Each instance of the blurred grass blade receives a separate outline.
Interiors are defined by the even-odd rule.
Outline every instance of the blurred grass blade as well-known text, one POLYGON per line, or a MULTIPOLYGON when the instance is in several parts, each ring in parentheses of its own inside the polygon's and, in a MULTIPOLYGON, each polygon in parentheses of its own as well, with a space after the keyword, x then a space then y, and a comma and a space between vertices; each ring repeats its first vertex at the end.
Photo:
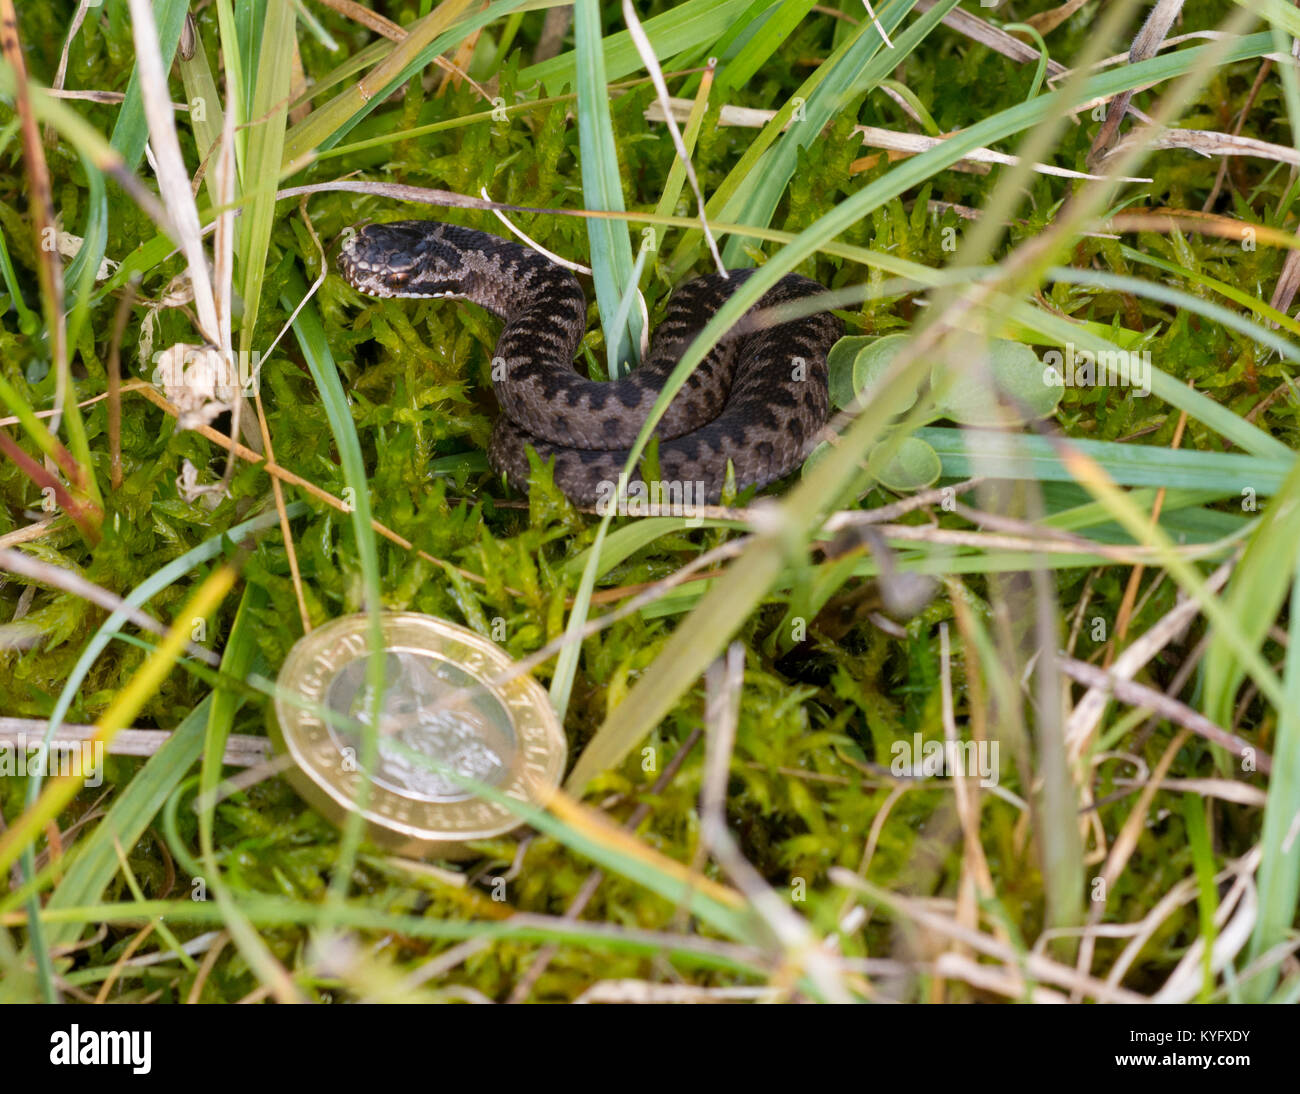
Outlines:
MULTIPOLYGON (((200 756, 203 748, 203 733, 211 703, 211 696, 206 696, 176 727, 163 745, 126 785, 101 821, 84 841, 46 904, 47 910, 72 909, 97 902, 119 869, 114 842, 130 848, 137 843, 173 791, 200 756)), ((75 943, 86 924, 66 921, 46 925, 47 944, 53 950, 75 943)))
MULTIPOLYGON (((1226 606, 1239 623, 1251 648, 1259 649, 1276 618, 1288 588, 1277 575, 1293 573, 1296 556, 1296 545, 1300 540, 1300 464, 1298 460, 1280 490, 1267 506, 1231 579, 1225 595, 1226 606)), ((1212 631, 1205 659, 1202 708, 1208 718, 1220 725, 1231 725, 1238 690, 1244 675, 1244 669, 1226 634, 1212 631)), ((1243 489, 1253 489, 1249 479, 1243 479, 1243 489)))
MULTIPOLYGON (((195 620, 206 619, 215 611, 232 587, 236 577, 235 570, 224 564, 212 572, 179 611, 166 636, 97 721, 94 739, 108 746, 117 732, 126 727, 147 701, 154 696, 188 642, 195 620)), ((34 805, 23 812, 0 837, 0 871, 8 870, 25 847, 68 806, 82 785, 85 776, 67 775, 53 780, 34 805)))
MULTIPOLYGON (((219 686, 213 694, 205 735, 203 756, 199 784, 199 837, 202 866, 213 896, 225 914, 226 927, 244 959, 281 1002, 297 1002, 298 994, 282 968, 239 907, 223 877, 214 846, 215 794, 220 779, 224 752, 234 718, 244 700, 243 695, 219 686)), ((251 673, 258 648, 254 631, 267 604, 267 594, 264 586, 251 584, 246 587, 223 653, 221 670, 235 680, 243 680, 251 673)))
MULTIPOLYGON (((1250 486, 1261 498, 1277 493, 1295 466, 1295 462, 1242 454, 1168 449, 1147 445, 1086 440, 1071 440, 1071 446, 1099 464, 1120 485, 1214 490, 1222 496, 1242 497, 1242 486, 1250 486)), ((942 459, 944 477, 965 478, 977 474, 977 466, 988 467, 1001 478, 1056 482, 1072 481, 1070 470, 1056 448, 1043 437, 984 429, 925 426, 913 434, 933 447, 942 459)))
MULTIPOLYGON (((1252 961, 1292 936, 1300 888, 1300 739, 1300 633, 1296 633, 1300 615, 1300 559, 1291 540, 1292 570, 1289 641, 1284 672, 1285 703, 1280 707, 1276 741, 1273 748, 1274 766, 1270 778, 1261 839, 1261 858, 1258 883, 1259 913, 1247 954, 1252 961)), ((1273 991, 1280 975, 1277 964, 1244 983, 1243 995, 1246 1002, 1264 1002, 1273 991)))

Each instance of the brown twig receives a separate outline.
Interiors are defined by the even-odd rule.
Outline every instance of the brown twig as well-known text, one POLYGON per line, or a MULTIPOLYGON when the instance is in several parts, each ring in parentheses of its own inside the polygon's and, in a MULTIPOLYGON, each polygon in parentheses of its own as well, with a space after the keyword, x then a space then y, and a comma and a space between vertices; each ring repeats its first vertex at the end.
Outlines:
POLYGON ((64 314, 63 274, 54 244, 56 228, 49 171, 30 99, 25 60, 18 34, 17 19, 12 0, 0 0, 0 51, 14 73, 14 108, 20 122, 39 279, 56 378, 55 411, 52 433, 58 431, 61 412, 70 387, 67 363, 66 328, 64 314))
POLYGON ((5 429, 0 428, 0 453, 8 457, 41 489, 52 489, 59 507, 72 519, 91 545, 99 543, 102 511, 90 501, 84 502, 72 496, 62 482, 24 451, 5 429))
MULTIPOLYGON (((1182 8, 1184 0, 1158 0, 1134 39, 1129 54, 1129 63, 1137 63, 1155 55, 1182 8)), ((1117 95, 1111 102, 1104 122, 1094 140, 1087 159, 1089 167, 1099 164, 1115 140, 1121 123, 1129 108, 1134 92, 1130 90, 1117 95)))
MULTIPOLYGON (((1108 668, 1112 661, 1118 644, 1125 640, 1137 593, 1145 568, 1144 564, 1138 563, 1131 571, 1117 615, 1114 630, 1103 661, 1103 667, 1108 668)), ((1151 524, 1153 528, 1157 527, 1166 494, 1166 488, 1162 486, 1158 489, 1152 505, 1151 524)), ((1187 410, 1183 410, 1180 414, 1170 446, 1171 450, 1177 450, 1180 446, 1188 418, 1187 410)))

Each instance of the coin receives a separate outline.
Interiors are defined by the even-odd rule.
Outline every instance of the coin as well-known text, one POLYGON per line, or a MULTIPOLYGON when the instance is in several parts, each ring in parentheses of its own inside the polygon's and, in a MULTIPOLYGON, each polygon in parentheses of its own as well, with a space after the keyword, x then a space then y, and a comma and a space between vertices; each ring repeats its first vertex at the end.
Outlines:
POLYGON ((518 672, 508 655, 487 638, 444 620, 415 612, 388 612, 381 615, 384 688, 377 707, 366 680, 370 653, 369 617, 364 613, 341 617, 305 635, 291 649, 281 669, 269 727, 277 750, 290 756, 295 765, 285 775, 301 796, 338 825, 357 808, 365 782, 366 733, 376 727, 367 801, 361 811, 373 840, 401 852, 459 858, 472 853, 465 842, 508 833, 521 822, 507 805, 477 794, 447 771, 489 786, 508 798, 540 805, 561 780, 567 743, 546 693, 530 675, 518 672))

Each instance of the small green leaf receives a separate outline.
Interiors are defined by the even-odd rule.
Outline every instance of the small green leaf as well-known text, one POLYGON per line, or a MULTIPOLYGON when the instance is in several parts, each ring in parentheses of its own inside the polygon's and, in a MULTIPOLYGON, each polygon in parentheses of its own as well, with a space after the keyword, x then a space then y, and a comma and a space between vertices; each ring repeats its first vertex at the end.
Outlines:
POLYGON ((939 479, 942 469, 940 458, 932 446, 917 437, 907 437, 901 443, 891 458, 876 474, 878 481, 887 488, 896 492, 909 492, 929 487, 939 479))
MULTIPOLYGON (((868 396, 892 364, 895 356, 908 340, 907 334, 900 333, 879 337, 858 352, 853 367, 853 383, 855 391, 861 396, 868 396)), ((900 406, 900 413, 910 409, 916 401, 917 394, 914 389, 900 406)))
POLYGON ((854 363, 859 352, 876 340, 873 336, 847 336, 837 341, 827 355, 828 378, 831 403, 838 409, 845 409, 853 403, 856 392, 854 384, 854 363))
POLYGON ((810 475, 813 468, 830 452, 831 446, 828 442, 822 442, 815 447, 808 455, 805 459, 801 469, 801 476, 806 477, 810 475))
MULTIPOLYGON (((896 353, 906 343, 907 335, 900 333, 883 336, 851 336, 842 338, 832 347, 827 358, 830 394, 833 405, 840 409, 849 408, 859 395, 869 395, 871 389, 890 366, 896 353)), ((902 410, 910 409, 916 398, 915 391, 902 410)))
POLYGON ((1046 382, 1044 367, 1032 349, 1017 342, 997 338, 989 343, 982 366, 951 370, 937 362, 931 373, 931 383, 938 395, 937 409, 944 416, 966 425, 993 426, 1048 416, 1053 413, 1063 393, 1063 386, 1046 382), (999 393, 1009 396, 1010 401, 999 399, 999 393))

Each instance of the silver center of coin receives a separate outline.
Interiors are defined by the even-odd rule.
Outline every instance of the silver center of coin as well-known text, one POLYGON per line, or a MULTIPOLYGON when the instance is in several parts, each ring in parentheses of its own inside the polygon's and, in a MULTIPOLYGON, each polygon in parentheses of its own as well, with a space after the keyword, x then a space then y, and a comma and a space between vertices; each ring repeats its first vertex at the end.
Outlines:
MULTIPOLYGON (((489 785, 499 785, 508 778, 518 745, 508 712, 492 694, 480 689, 448 710, 437 708, 452 692, 478 684, 475 678, 455 665, 421 651, 389 650, 385 653, 384 690, 379 713, 379 743, 373 782, 403 796, 434 802, 460 801, 474 795, 420 759, 425 756, 459 774, 489 785)), ((372 725, 372 704, 366 680, 366 656, 344 664, 331 681, 325 697, 328 707, 367 726, 372 725)), ((358 758, 363 754, 359 735, 332 726, 329 731, 341 749, 351 749, 358 758)))

